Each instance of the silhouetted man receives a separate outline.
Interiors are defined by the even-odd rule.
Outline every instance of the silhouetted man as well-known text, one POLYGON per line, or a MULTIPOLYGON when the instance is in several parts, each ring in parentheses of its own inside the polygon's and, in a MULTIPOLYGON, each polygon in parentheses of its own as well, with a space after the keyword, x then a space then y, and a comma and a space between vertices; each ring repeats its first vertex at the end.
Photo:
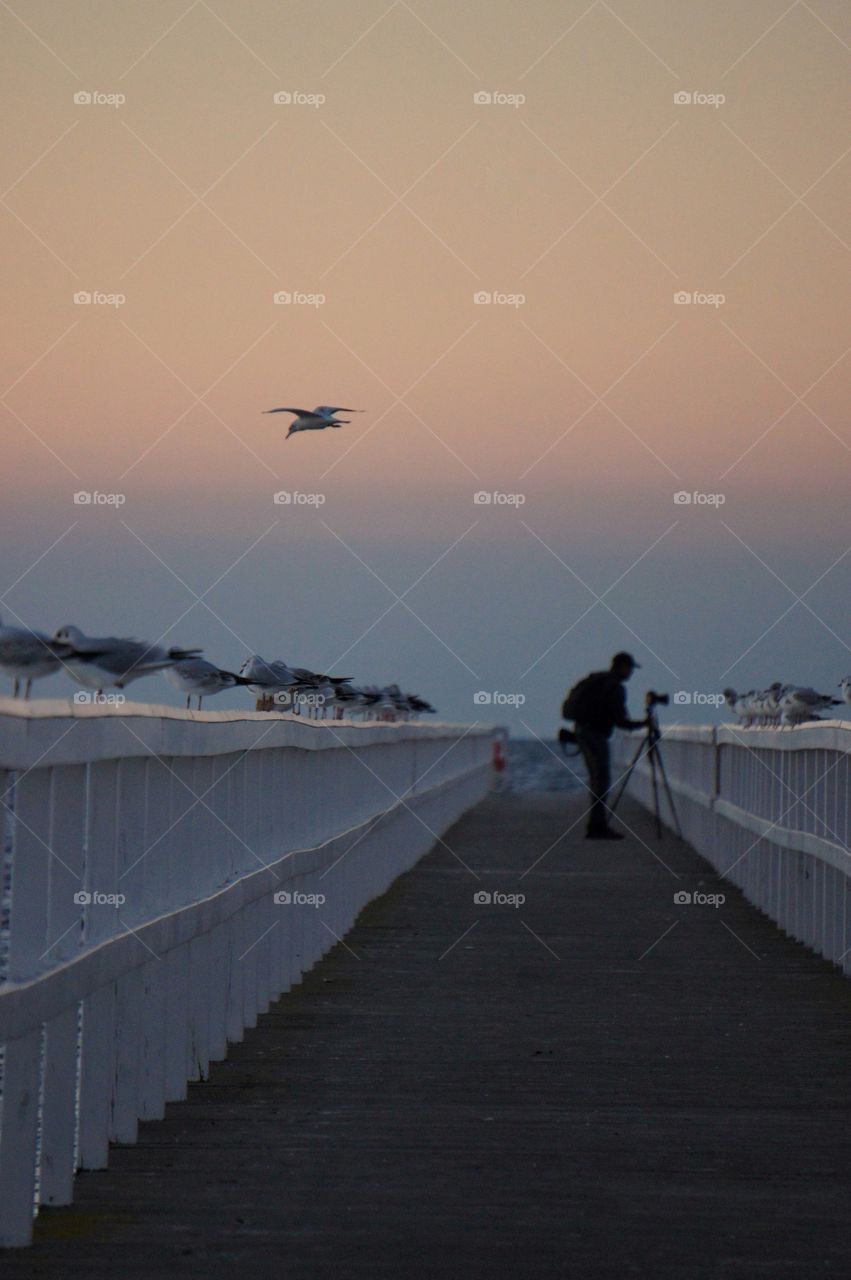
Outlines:
POLYGON ((588 772, 588 787, 591 798, 586 839, 620 840, 624 837, 610 828, 607 801, 610 784, 610 764, 609 741, 614 727, 630 730, 647 727, 647 720, 631 720, 627 714, 625 684, 630 678, 634 669, 640 666, 629 653, 619 652, 613 658, 609 670, 591 673, 572 689, 565 703, 565 718, 574 719, 576 740, 581 750, 588 772))

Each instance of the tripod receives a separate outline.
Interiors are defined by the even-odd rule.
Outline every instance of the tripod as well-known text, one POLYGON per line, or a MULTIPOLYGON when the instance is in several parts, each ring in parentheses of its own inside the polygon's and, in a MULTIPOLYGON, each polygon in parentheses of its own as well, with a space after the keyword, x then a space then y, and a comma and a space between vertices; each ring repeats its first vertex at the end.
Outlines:
POLYGON ((638 762, 644 754, 649 758, 651 771, 657 839, 662 837, 662 827, 659 785, 661 780, 671 813, 677 835, 682 840, 682 833, 667 776, 659 744, 661 736, 657 717, 652 705, 648 705, 648 726, 646 736, 641 740, 614 799, 609 808, 614 813, 638 762))

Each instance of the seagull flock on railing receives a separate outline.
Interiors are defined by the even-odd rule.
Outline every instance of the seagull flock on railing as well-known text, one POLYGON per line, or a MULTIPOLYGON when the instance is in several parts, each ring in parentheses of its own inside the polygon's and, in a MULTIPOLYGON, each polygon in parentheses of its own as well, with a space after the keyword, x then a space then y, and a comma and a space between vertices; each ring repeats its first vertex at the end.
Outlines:
MULTIPOLYGON (((366 718, 397 719, 435 713, 435 708, 417 694, 403 693, 398 684, 354 686, 350 677, 332 676, 253 655, 244 660, 238 674, 221 668, 203 658, 201 648, 164 647, 121 637, 90 637, 74 626, 61 626, 52 637, 37 630, 0 624, 0 673, 13 680, 13 696, 28 698, 33 681, 63 669, 78 685, 101 694, 107 687, 122 690, 137 679, 161 672, 186 699, 187 710, 194 695, 200 710, 203 698, 242 686, 255 695, 259 710, 290 710, 316 717, 362 714, 366 718)), ((743 727, 794 726, 821 719, 820 713, 845 704, 851 706, 851 675, 840 681, 842 700, 806 687, 775 682, 765 690, 740 693, 731 688, 723 690, 725 702, 743 727)))
POLYGON ((839 685, 843 699, 836 699, 832 695, 822 694, 810 687, 803 687, 775 682, 765 690, 740 693, 731 688, 723 690, 726 704, 736 715, 741 726, 745 727, 766 726, 783 726, 790 727, 821 719, 819 713, 846 703, 851 706, 851 676, 844 678, 839 685))
POLYGON ((13 680, 13 696, 29 697, 32 681, 63 669, 76 683, 101 695, 107 687, 122 690, 137 679, 161 672, 177 690, 185 695, 187 710, 194 695, 200 710, 203 698, 242 686, 256 696, 259 710, 290 710, 316 718, 361 713, 365 718, 402 719, 436 712, 434 707, 416 694, 403 693, 398 684, 354 686, 349 677, 332 676, 253 655, 244 661, 238 674, 220 668, 203 658, 201 649, 167 648, 121 637, 90 637, 74 626, 61 626, 52 637, 28 628, 0 624, 0 673, 13 680))

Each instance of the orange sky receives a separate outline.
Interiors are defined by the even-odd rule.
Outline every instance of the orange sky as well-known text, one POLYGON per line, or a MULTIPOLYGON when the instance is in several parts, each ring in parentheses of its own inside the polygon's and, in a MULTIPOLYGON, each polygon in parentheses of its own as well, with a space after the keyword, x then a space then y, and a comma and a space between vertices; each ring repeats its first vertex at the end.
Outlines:
MULTIPOLYGON (((122 602, 104 601, 107 572, 120 548, 128 565, 144 542, 181 577, 209 557, 223 571, 276 519, 272 560, 244 563, 255 600, 270 587, 285 598, 305 586, 290 576, 297 547, 345 599, 345 575, 333 557, 379 560, 401 590, 459 538, 437 578, 445 591, 429 606, 460 628, 461 640, 425 637, 412 680, 456 685, 454 714, 466 715, 466 666, 446 646, 480 650, 491 634, 472 602, 480 572, 467 553, 479 541, 516 566, 516 597, 530 593, 507 660, 512 681, 578 615, 537 614, 534 601, 551 592, 553 556, 586 560, 598 591, 639 558, 650 576, 640 597, 690 589, 707 605, 698 659, 691 641, 669 662, 651 615, 638 635, 670 685, 672 673, 708 686, 725 663, 715 661, 721 636, 726 636, 735 593, 761 560, 778 570, 792 561, 800 594, 847 549, 849 283, 847 127, 851 14, 839 0, 317 3, 154 0, 141 6, 32 0, 0 10, 5 65, 4 116, 10 141, 2 161, 6 302, 3 350, 4 532, 17 547, 0 606, 47 626, 73 571, 77 621, 91 631, 109 625, 111 607, 137 632, 173 622, 154 582, 113 584, 122 602), (262 416, 272 405, 341 402, 367 410, 344 429, 284 440, 286 416, 262 416), (275 491, 321 492, 322 508, 285 510, 272 502, 275 491), (122 493, 121 508, 74 507, 75 491, 122 493), (723 507, 679 507, 676 490, 725 495, 723 507), (475 491, 522 494, 522 508, 474 505, 475 491), (275 292, 322 295, 322 305, 276 305, 275 292), (75 292, 123 296, 122 304, 74 304, 75 292), (521 304, 476 304, 475 294, 521 295, 521 304), (119 102, 74 103, 74 94, 119 95, 119 102), (276 105, 275 93, 325 97, 276 105), (674 294, 724 296, 678 306, 674 294), (31 566, 73 521, 79 522, 37 566, 31 566), (663 535, 672 558, 666 563, 653 541, 663 535), (675 94, 724 97, 676 103, 675 94)), ((822 589, 819 624, 802 607, 770 633, 768 660, 802 679, 814 649, 828 674, 851 664, 840 617, 830 612, 848 594, 844 559, 822 589)), ((576 627, 570 641, 552 651, 548 681, 612 647, 641 646, 609 615, 598 635, 576 627)), ((723 639, 731 661, 783 611, 745 589, 742 641, 723 639)), ((322 644, 322 617, 297 632, 308 650, 322 644)), ((219 630, 222 660, 237 661, 229 626, 219 630)), ((267 624, 260 605, 241 633, 267 624)))

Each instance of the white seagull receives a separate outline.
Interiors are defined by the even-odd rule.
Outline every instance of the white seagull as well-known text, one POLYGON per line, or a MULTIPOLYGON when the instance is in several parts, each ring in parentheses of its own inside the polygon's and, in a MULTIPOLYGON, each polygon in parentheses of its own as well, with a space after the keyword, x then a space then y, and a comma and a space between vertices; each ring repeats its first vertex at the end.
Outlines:
POLYGON ((809 687, 803 688, 790 686, 780 699, 782 725, 790 727, 810 721, 819 719, 818 712, 840 704, 837 699, 832 699, 831 695, 821 694, 809 687))
POLYGON ((756 715, 754 705, 756 695, 753 690, 745 693, 738 693, 735 689, 727 688, 722 691, 727 705, 737 715, 741 727, 752 727, 756 715))
POLYGON ((0 624, 0 672, 13 680, 13 696, 17 698, 22 681, 24 688, 24 697, 28 699, 33 679, 52 674, 59 669, 62 660, 55 651, 56 647, 48 636, 38 631, 0 624))
POLYGON ((271 696, 293 688, 298 682, 297 678, 282 660, 269 661, 256 654, 246 659, 240 667, 240 675, 249 689, 259 697, 271 696))
POLYGON ((322 430, 328 428, 338 428, 349 423, 350 420, 340 420, 335 416, 340 412, 365 412, 362 410, 336 406, 321 405, 312 410, 288 407, 280 407, 265 411, 263 413, 274 413, 285 412, 295 415, 295 419, 290 425, 286 438, 297 432, 308 430, 322 430))
POLYGON ((164 670, 165 678, 179 691, 186 694, 186 709, 190 709, 192 694, 196 695, 198 700, 198 709, 200 711, 203 697, 213 695, 238 686, 248 686, 251 682, 243 676, 221 669, 199 656, 178 661, 164 670))
POLYGON ((851 706, 851 676, 846 676, 840 683, 840 687, 844 701, 851 706))
POLYGON ((181 661, 200 656, 201 649, 164 648, 127 638, 87 636, 75 626, 63 626, 54 634, 53 643, 60 648, 60 655, 65 668, 80 685, 101 692, 104 687, 114 686, 120 689, 137 679, 166 669, 181 661))

